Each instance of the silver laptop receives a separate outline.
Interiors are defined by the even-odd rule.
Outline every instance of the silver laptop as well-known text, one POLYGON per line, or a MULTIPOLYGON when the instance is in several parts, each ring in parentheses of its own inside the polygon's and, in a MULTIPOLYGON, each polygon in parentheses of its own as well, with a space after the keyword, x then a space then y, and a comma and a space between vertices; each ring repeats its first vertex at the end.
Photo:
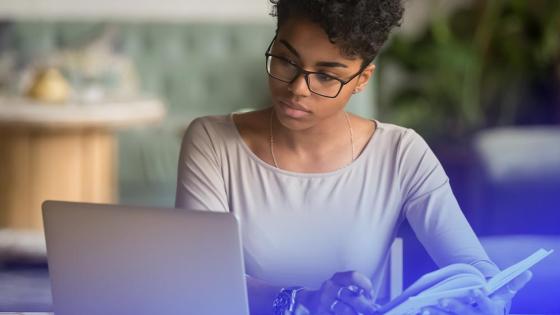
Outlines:
POLYGON ((249 315, 239 229, 237 221, 232 214, 172 209, 49 201, 43 202, 43 214, 55 315, 151 315, 156 314, 249 315))

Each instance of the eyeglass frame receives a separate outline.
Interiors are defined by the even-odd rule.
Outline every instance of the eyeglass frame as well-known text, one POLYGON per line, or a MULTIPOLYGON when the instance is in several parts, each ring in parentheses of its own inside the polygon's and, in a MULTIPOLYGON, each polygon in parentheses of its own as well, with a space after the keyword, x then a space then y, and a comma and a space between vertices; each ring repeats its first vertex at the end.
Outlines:
POLYGON ((277 38, 277 33, 273 38, 268 47, 265 53, 265 64, 268 75, 273 78, 282 82, 291 84, 299 77, 303 74, 307 86, 310 92, 317 95, 328 98, 336 98, 347 83, 351 82, 354 79, 361 74, 370 63, 369 62, 362 66, 358 72, 350 77, 348 80, 343 80, 325 73, 321 72, 308 71, 284 57, 276 55, 270 53, 272 46, 277 38), (310 86, 309 77, 307 77, 311 74, 320 74, 328 77, 340 82, 340 87, 336 95, 332 96, 327 96, 313 91, 310 86), (285 81, 272 75, 269 71, 268 66, 268 57, 273 57, 278 58, 287 62, 291 65, 295 67, 298 71, 295 77, 290 81, 285 81))

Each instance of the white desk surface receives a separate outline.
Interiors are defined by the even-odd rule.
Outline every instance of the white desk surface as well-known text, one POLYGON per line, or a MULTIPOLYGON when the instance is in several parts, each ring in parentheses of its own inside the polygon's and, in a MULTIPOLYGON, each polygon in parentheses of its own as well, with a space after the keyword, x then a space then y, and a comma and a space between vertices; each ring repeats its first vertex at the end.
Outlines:
POLYGON ((43 104, 26 98, 8 98, 0 96, 0 125, 43 127, 75 127, 92 126, 114 128, 118 128, 157 122, 164 118, 166 111, 164 104, 160 100, 153 98, 143 98, 124 100, 107 100, 94 103, 81 104, 77 103, 57 104, 43 104))

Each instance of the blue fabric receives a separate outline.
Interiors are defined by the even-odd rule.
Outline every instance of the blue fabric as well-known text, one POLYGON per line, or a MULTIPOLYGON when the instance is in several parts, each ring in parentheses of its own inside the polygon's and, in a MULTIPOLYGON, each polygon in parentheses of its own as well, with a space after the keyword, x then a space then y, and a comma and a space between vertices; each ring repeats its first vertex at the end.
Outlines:
POLYGON ((52 311, 52 300, 50 282, 47 268, 45 266, 23 267, 5 267, 0 270, 0 312, 47 312, 52 311))

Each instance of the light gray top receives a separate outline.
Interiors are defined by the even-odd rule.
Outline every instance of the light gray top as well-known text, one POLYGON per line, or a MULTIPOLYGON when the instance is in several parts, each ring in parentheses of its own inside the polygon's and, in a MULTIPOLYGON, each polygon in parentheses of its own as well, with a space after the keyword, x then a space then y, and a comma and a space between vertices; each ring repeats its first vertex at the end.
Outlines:
POLYGON ((393 240, 402 221, 408 219, 418 238, 438 265, 443 266, 453 263, 467 263, 476 267, 486 276, 494 275, 499 270, 488 258, 464 216, 451 190, 448 178, 439 162, 424 140, 413 130, 377 121, 377 129, 359 157, 351 164, 341 169, 326 173, 297 173, 278 169, 264 162, 250 150, 241 137, 230 115, 198 118, 191 123, 184 137, 180 156, 176 204, 178 208, 233 212, 240 220, 247 274, 277 285, 300 285, 315 288, 338 271, 356 270, 370 276, 374 283, 380 282, 381 271, 393 240))

